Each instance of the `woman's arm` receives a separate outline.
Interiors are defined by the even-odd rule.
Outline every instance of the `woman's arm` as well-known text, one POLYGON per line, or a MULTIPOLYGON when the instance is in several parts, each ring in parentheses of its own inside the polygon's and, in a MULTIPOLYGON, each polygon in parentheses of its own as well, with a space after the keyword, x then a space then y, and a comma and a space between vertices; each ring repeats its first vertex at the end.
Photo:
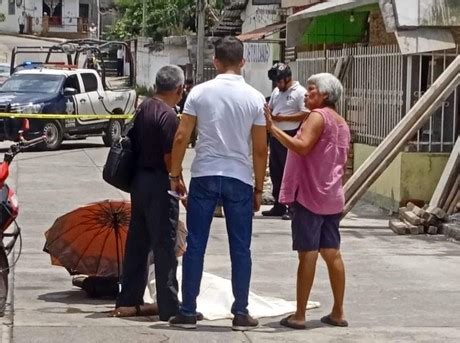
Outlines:
POLYGON ((309 113, 301 111, 290 115, 278 114, 272 117, 273 121, 278 122, 300 122, 304 120, 307 116, 308 114, 309 113))
POLYGON ((324 120, 320 113, 316 112, 311 112, 307 119, 306 119, 302 125, 302 135, 298 138, 289 136, 283 131, 272 124, 271 112, 267 105, 265 108, 265 113, 267 124, 267 128, 272 135, 274 137, 284 146, 288 149, 293 151, 301 155, 306 155, 311 151, 319 139, 324 129, 324 120))

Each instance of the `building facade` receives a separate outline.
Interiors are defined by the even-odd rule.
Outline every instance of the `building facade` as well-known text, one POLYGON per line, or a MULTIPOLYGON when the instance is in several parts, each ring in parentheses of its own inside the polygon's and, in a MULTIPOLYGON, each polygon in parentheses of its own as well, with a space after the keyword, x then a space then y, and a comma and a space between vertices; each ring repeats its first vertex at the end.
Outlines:
POLYGON ((107 17, 113 17, 113 11, 109 10, 113 7, 113 0, 0 0, 0 13, 3 20, 0 23, 0 32, 19 32, 19 24, 22 20, 20 17, 25 13, 25 33, 52 36, 54 32, 56 35, 64 33, 78 33, 85 34, 88 30, 89 24, 94 23, 103 28, 106 22, 110 22, 107 17))

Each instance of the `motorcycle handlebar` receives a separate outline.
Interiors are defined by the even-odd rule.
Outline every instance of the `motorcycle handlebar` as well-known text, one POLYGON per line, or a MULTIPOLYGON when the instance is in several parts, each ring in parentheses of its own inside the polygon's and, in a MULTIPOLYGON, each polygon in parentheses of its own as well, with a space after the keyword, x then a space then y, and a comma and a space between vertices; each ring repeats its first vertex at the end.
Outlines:
POLYGON ((12 156, 13 157, 17 154, 27 149, 28 148, 46 141, 47 139, 46 135, 42 135, 42 136, 29 140, 28 141, 22 138, 22 135, 19 142, 10 146, 9 152, 12 156))
POLYGON ((43 136, 37 137, 37 138, 26 141, 25 140, 19 143, 22 148, 25 148, 33 146, 46 141, 47 140, 47 136, 45 135, 41 135, 43 136))

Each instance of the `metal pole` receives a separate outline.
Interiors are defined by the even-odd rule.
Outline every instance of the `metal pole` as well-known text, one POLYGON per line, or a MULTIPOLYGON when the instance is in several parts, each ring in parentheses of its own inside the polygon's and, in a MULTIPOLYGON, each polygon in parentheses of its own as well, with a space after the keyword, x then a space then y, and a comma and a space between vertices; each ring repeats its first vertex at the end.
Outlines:
POLYGON ((197 47, 196 74, 195 81, 197 84, 204 81, 204 58, 205 36, 205 18, 206 0, 197 0, 197 47))
POLYGON ((100 5, 100 0, 98 0, 96 1, 97 11, 97 37, 98 41, 100 38, 101 26, 101 22, 100 5))
POLYGON ((115 235, 116 248, 117 268, 118 288, 119 294, 121 291, 121 278, 120 280, 121 274, 120 261, 119 242, 120 227, 119 225, 118 218, 116 218, 114 229, 115 235))
POLYGON ((145 37, 146 29, 146 0, 143 0, 143 4, 142 21, 142 36, 145 37))

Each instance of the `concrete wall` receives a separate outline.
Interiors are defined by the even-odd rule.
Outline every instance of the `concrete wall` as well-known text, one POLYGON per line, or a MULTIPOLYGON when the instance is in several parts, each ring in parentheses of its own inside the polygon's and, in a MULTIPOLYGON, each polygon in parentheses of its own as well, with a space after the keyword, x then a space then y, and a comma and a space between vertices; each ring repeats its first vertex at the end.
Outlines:
MULTIPOLYGON (((383 208, 395 211, 404 203, 410 200, 429 202, 450 154, 436 153, 424 153, 402 152, 395 159, 381 176, 374 183, 365 195, 365 199, 383 208)), ((354 167, 356 171, 377 147, 356 143, 354 145, 354 167)))
POLYGON ((433 193, 449 157, 449 154, 443 153, 415 153, 403 153, 401 161, 401 197, 402 201, 413 199, 430 200, 433 193))
MULTIPOLYGON (((365 198, 373 203, 378 204, 381 208, 396 209, 399 207, 399 202, 401 197, 400 184, 401 155, 398 155, 396 159, 392 162, 388 168, 370 188, 368 192, 366 193, 365 198)), ((355 143, 354 146, 354 170, 356 171, 371 154, 375 149, 375 147, 363 144, 355 143)))
MULTIPOLYGON (((268 70, 272 67, 275 53, 275 44, 263 43, 244 43, 245 52, 244 52, 246 63, 243 69, 243 76, 247 82, 262 93, 265 97, 270 96, 272 89, 271 83, 267 75, 268 70)), ((279 56, 279 52, 275 55, 279 56)))
POLYGON ((49 29, 50 32, 78 32, 78 27, 79 7, 79 1, 73 0, 63 0, 62 7, 62 26, 57 27, 52 25, 49 29))
MULTIPOLYGON (((15 6, 15 15, 8 15, 8 4, 9 0, 2 0, 0 6, 0 13, 5 14, 6 20, 0 24, 0 31, 7 32, 19 32, 18 16, 24 11, 30 16, 32 17, 32 31, 35 33, 41 33, 42 29, 43 4, 42 0, 23 0, 23 5, 20 7, 15 6)), ((55 26, 50 27, 49 32, 77 32, 77 18, 79 15, 79 1, 75 0, 63 0, 62 9, 62 26, 57 27, 55 26)))
MULTIPOLYGON (((271 95, 272 89, 271 83, 266 74, 273 64, 273 60, 280 60, 280 44, 252 42, 244 42, 246 63, 243 71, 243 75, 246 81, 262 93, 266 97, 271 95)), ((249 1, 244 14, 244 21, 242 27, 242 34, 281 21, 278 15, 264 15, 258 12, 258 10, 274 10, 278 8, 278 5, 253 6, 249 1)), ((276 39, 280 36, 276 34, 266 39, 276 39)))
POLYGON ((177 40, 176 44, 166 45, 162 51, 151 51, 150 48, 145 46, 150 42, 144 38, 138 38, 138 45, 136 57, 137 64, 136 65, 136 83, 143 86, 150 87, 154 86, 155 76, 158 70, 163 66, 167 64, 185 65, 185 64, 190 63, 185 40, 185 36, 183 39, 183 45, 181 39, 177 40))

